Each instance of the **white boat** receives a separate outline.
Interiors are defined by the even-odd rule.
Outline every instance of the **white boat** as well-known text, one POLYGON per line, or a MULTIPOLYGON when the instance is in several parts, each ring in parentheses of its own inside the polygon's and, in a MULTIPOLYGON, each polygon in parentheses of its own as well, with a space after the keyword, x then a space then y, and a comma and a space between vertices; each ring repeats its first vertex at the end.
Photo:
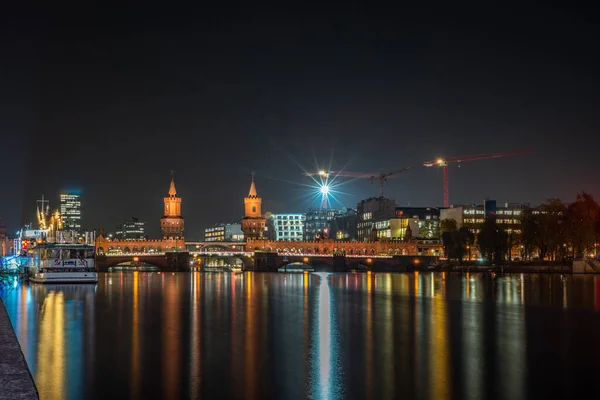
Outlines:
POLYGON ((42 244, 30 250, 32 254, 32 263, 29 267, 29 281, 37 283, 98 283, 98 275, 95 270, 95 250, 94 246, 78 244, 42 244))

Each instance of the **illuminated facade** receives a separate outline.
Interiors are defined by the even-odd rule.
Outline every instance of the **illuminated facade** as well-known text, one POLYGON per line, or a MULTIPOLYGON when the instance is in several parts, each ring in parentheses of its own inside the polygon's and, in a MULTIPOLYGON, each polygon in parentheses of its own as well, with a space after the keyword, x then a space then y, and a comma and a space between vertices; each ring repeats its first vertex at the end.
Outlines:
POLYGON ((442 209, 440 219, 455 219, 458 228, 465 226, 475 233, 480 232, 480 227, 485 221, 486 217, 494 217, 497 223, 503 227, 507 233, 520 233, 523 212, 531 208, 529 203, 506 203, 502 206, 496 206, 496 202, 487 200, 484 204, 476 205, 461 205, 453 206, 447 209, 442 209))
POLYGON ((241 227, 245 238, 263 238, 266 225, 266 220, 262 215, 261 211, 262 199, 258 197, 253 176, 248 196, 244 199, 245 215, 241 222, 241 227))
POLYGON ((318 236, 329 237, 329 223, 340 214, 340 211, 334 209, 316 208, 314 209, 309 209, 306 215, 306 220, 304 228, 304 240, 315 240, 318 236))
POLYGON ((368 242, 346 241, 337 241, 328 239, 311 241, 276 241, 264 239, 247 239, 245 249, 247 251, 255 251, 260 250, 288 254, 302 254, 306 255, 319 254, 371 255, 419 255, 419 250, 426 254, 430 249, 436 248, 436 245, 422 244, 416 240, 406 241, 382 241, 368 242))
POLYGON ((358 216, 356 210, 351 209, 347 210, 342 209, 339 215, 335 216, 329 223, 329 231, 331 239, 349 241, 356 240, 357 236, 357 226, 358 216))
MULTIPOLYGON (((440 239, 440 217, 441 209, 429 207, 396 207, 396 218, 409 220, 409 223, 404 225, 410 226, 412 233, 412 237, 423 239, 440 239)), ((405 233, 400 235, 403 240, 405 237, 405 233)))
POLYGON ((396 207, 395 200, 382 197, 372 198, 364 200, 357 204, 357 212, 358 216, 357 229, 357 240, 362 241, 367 241, 372 239, 373 227, 379 222, 387 221, 395 217, 395 209, 396 207))
POLYGON ((242 241, 244 240, 244 235, 241 228, 241 224, 237 223, 220 223, 210 228, 206 228, 204 234, 204 240, 209 242, 212 241, 225 241, 229 242, 242 241))
POLYGON ((4 221, 0 216, 0 256, 2 257, 13 254, 14 248, 14 242, 8 238, 6 225, 5 225, 4 221))
POLYGON ((286 213, 284 214, 270 214, 267 223, 267 230, 269 239, 280 241, 284 240, 289 241, 298 241, 303 240, 304 230, 304 224, 306 219, 306 215, 302 213, 286 213))
POLYGON ((60 196, 60 213, 62 216, 62 229, 67 230, 71 230, 79 232, 81 229, 81 197, 79 193, 62 193, 60 196))
POLYGON ((181 215, 181 201, 183 200, 175 195, 177 194, 173 178, 171 179, 170 188, 168 194, 169 196, 164 198, 164 215, 161 219, 161 228, 164 238, 171 238, 175 239, 179 238, 183 238, 184 224, 184 219, 181 215))
POLYGON ((140 240, 146 238, 145 231, 145 222, 141 221, 136 217, 132 217, 131 219, 125 221, 119 225, 115 233, 115 239, 120 240, 140 240))

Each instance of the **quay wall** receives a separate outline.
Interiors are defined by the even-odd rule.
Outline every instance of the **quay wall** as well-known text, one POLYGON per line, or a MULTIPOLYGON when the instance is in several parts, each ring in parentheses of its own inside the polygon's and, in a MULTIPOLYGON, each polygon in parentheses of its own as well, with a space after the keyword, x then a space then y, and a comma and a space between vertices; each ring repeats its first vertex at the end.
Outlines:
POLYGON ((0 297, 0 399, 39 399, 37 389, 28 367, 12 325, 3 302, 0 297))

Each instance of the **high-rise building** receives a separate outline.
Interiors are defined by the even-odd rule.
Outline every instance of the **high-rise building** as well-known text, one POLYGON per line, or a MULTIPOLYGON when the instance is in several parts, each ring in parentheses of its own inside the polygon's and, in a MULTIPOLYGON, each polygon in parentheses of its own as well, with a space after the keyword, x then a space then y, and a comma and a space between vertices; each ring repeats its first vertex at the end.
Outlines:
POLYGON ((117 228, 115 235, 115 239, 120 240, 141 240, 146 239, 145 230, 145 222, 141 221, 137 217, 133 217, 125 221, 120 224, 117 228))
POLYGON ((243 241, 244 239, 244 235, 241 228, 241 224, 237 223, 219 223, 210 228, 205 228, 204 239, 206 241, 228 241, 226 242, 243 241))
POLYGON ((62 216, 62 229, 66 230, 81 231, 81 197, 79 193, 71 192, 60 194, 60 213, 62 216))
POLYGON ((242 229, 245 238, 255 239, 264 237, 266 219, 262 216, 261 211, 262 199, 258 197, 254 181, 254 176, 253 176, 248 196, 244 198, 245 212, 244 218, 242 219, 241 224, 242 229))
POLYGON ((181 201, 183 200, 175 195, 177 194, 173 178, 172 178, 170 183, 169 196, 164 198, 164 215, 161 219, 161 229, 163 232, 164 238, 182 238, 184 227, 184 219, 181 215, 181 201))
POLYGON ((303 240, 304 229, 304 225, 306 217, 304 213, 284 213, 280 214, 270 214, 267 223, 267 230, 269 239, 280 241, 298 241, 303 240))
POLYGON ((340 210, 320 208, 314 208, 308 210, 306 214, 306 219, 304 227, 304 240, 314 240, 320 237, 329 237, 329 222, 340 214, 340 210))

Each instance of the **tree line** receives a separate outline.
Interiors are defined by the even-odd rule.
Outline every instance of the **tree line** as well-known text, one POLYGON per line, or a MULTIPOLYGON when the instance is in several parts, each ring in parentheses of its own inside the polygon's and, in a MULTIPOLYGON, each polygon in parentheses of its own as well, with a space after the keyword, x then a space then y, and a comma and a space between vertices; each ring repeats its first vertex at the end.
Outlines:
POLYGON ((462 263, 464 259, 471 259, 472 254, 477 251, 485 261, 497 264, 513 261, 512 254, 518 254, 520 259, 527 261, 535 259, 551 261, 560 261, 568 258, 586 256, 600 251, 600 206, 589 193, 581 192, 573 203, 567 204, 556 198, 549 199, 537 208, 523 210, 519 228, 508 231, 492 216, 487 218, 480 226, 479 232, 475 234, 465 227, 458 228, 455 220, 441 220, 441 236, 446 256, 462 263))

